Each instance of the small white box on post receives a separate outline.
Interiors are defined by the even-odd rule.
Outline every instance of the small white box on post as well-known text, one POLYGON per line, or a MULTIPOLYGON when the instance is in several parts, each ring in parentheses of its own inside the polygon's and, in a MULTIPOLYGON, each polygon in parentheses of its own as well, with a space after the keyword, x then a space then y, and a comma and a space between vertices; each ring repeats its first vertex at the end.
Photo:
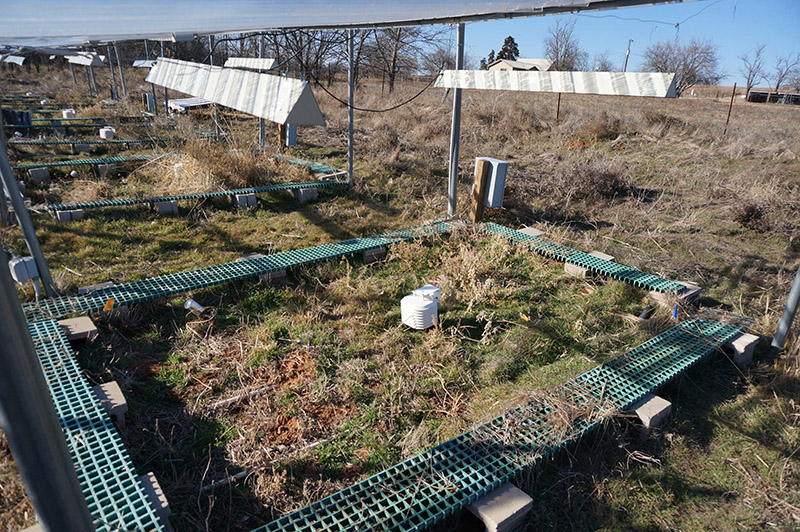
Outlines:
POLYGON ((483 160, 488 162, 490 166, 488 181, 486 185, 486 191, 484 199, 484 206, 494 208, 502 207, 504 195, 505 184, 509 163, 501 160, 488 157, 476 157, 476 166, 478 165, 478 161, 483 160))

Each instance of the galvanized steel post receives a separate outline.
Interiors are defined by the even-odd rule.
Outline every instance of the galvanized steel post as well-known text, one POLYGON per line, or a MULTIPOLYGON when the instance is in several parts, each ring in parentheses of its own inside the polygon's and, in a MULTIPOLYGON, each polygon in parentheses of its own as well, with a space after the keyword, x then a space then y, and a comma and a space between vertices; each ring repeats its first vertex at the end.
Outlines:
POLYGON ((113 57, 110 43, 107 47, 107 55, 108 59, 111 78, 112 86, 112 98, 118 99, 118 90, 113 63, 113 57))
MULTIPOLYGON (((454 88, 453 112, 451 130, 449 172, 448 205, 448 216, 454 216, 456 211, 457 199, 458 169, 460 136, 461 100, 461 88, 454 88)), ((461 70, 464 66, 464 24, 460 22, 457 26, 457 46, 456 69, 461 70)))
MULTIPOLYGON (((215 128, 215 133, 218 140, 220 135, 219 113, 218 106, 216 103, 212 103, 215 128)), ((209 54, 210 66, 214 66, 214 36, 209 34, 209 46, 210 52, 209 54)))
MULTIPOLYGON (((157 103, 156 94, 155 84, 151 82, 151 88, 153 99, 153 110, 155 115, 158 116, 158 107, 157 103)), ((145 52, 145 56, 148 61, 150 57, 149 47, 147 39, 144 40, 145 52)))
POLYGON ((125 97, 127 97, 127 90, 123 70, 121 58, 119 51, 118 43, 116 40, 114 43, 114 48, 117 58, 117 63, 119 71, 120 79, 120 83, 122 87, 123 95, 125 97))
POLYGON ((0 306, 0 362, 4 370, 0 373, 0 422, 42 529, 47 532, 86 532, 95 530, 88 508, 76 475, 56 412, 34 348, 13 282, 6 266, 7 257, 4 251, 0 252, 0 306))
MULTIPOLYGON (((168 89, 165 85, 164 90, 164 99, 165 113, 165 117, 169 117, 169 106, 168 89)), ((160 41, 160 52, 161 58, 165 56, 164 41, 160 41)))
POLYGON ((355 62, 354 46, 355 30, 348 30, 347 37, 348 69, 348 143, 347 147, 348 153, 347 173, 348 177, 348 190, 352 190, 353 182, 354 122, 354 74, 355 62))
POLYGON ((790 291, 784 311, 771 344, 770 355, 774 356, 783 348, 787 335, 795 316, 800 298, 800 269, 799 267, 790 291))
MULTIPOLYGON (((259 120, 259 146, 263 149, 265 142, 265 119, 260 117, 259 120)), ((265 37, 262 33, 259 38, 259 58, 264 58, 265 50, 265 37)), ((259 69, 259 72, 263 72, 263 70, 259 69)))
MULTIPOLYGON (((8 160, 5 135, 0 134, 0 178, 8 195, 28 248, 33 258, 46 293, 50 297, 55 297, 59 295, 57 291, 44 256, 29 214, 25 205, 12 169, 8 160)), ((4 130, 3 121, 0 115, 0 131, 4 130)), ((0 264, 0 269, 6 270, 6 263, 0 264)))

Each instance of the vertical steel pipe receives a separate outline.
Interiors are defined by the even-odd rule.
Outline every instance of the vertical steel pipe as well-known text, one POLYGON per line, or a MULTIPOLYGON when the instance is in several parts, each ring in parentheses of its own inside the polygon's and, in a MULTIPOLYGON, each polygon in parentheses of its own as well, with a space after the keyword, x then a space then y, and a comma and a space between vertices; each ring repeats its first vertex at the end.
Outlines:
POLYGON ((799 267, 790 291, 784 311, 771 344, 770 354, 774 356, 783 348, 786 338, 795 316, 800 298, 800 269, 799 267))
POLYGON ((348 30, 347 37, 348 69, 348 143, 347 148, 348 160, 347 165, 348 185, 348 189, 352 190, 353 186, 354 130, 354 81, 355 59, 354 48, 355 30, 348 30))
MULTIPOLYGON (((454 88, 453 112, 451 130, 449 172, 448 201, 448 216, 454 216, 456 211, 457 201, 458 170, 460 139, 461 99, 461 88, 454 88)), ((457 46, 456 69, 461 70, 464 66, 464 34, 465 30, 463 22, 457 25, 457 46)))

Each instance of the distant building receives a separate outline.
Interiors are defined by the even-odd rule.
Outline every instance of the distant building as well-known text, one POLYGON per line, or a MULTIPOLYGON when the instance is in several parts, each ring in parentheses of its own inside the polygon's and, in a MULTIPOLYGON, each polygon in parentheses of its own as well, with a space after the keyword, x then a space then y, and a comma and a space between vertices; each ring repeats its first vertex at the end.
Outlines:
POLYGON ((524 58, 520 58, 516 60, 499 59, 489 64, 487 68, 491 71, 502 70, 529 71, 539 71, 544 72, 549 70, 552 64, 552 61, 548 59, 524 58))

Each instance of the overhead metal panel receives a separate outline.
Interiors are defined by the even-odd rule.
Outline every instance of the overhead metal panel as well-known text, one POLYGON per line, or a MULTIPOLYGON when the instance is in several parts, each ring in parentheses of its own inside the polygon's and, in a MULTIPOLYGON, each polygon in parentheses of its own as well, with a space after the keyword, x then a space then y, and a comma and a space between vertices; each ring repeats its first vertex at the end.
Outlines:
POLYGON ((132 65, 133 67, 142 68, 151 68, 156 62, 156 60, 135 60, 132 65))
POLYGON ((87 66, 103 66, 105 63, 105 57, 92 52, 77 52, 72 55, 66 55, 65 58, 69 63, 87 66))
POLYGON ((225 62, 224 67, 229 68, 236 68, 258 70, 272 70, 277 64, 274 58, 260 58, 230 57, 225 62))
POLYGON ((676 2, 680 0, 408 0, 401 2, 377 2, 373 0, 341 0, 332 3, 328 0, 233 0, 222 2, 215 0, 186 0, 125 2, 102 0, 83 0, 77 10, 74 2, 54 2, 50 0, 4 2, 0 26, 0 44, 15 44, 38 45, 148 39, 179 40, 183 35, 237 33, 270 29, 317 28, 347 28, 433 24, 446 24, 474 20, 501 19, 676 2))
POLYGON ((194 96, 281 124, 289 122, 300 125, 324 125, 325 121, 308 83, 296 79, 254 72, 218 67, 166 58, 159 58, 147 77, 146 81, 194 96))
POLYGON ((484 71, 448 70, 443 72, 434 85, 438 88, 451 88, 518 91, 631 96, 666 97, 676 98, 675 73, 639 72, 549 72, 527 71, 484 71))
POLYGON ((21 56, 9 55, 4 57, 3 58, 3 62, 15 64, 19 65, 23 65, 25 60, 25 57, 21 56))

